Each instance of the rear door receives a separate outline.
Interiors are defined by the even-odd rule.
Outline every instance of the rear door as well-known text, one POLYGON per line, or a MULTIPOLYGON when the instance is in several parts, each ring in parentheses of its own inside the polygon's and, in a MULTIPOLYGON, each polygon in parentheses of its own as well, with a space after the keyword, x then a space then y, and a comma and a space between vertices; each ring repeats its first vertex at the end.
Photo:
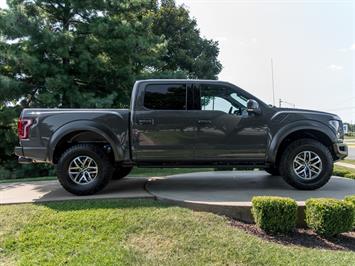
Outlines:
POLYGON ((152 161, 173 163, 179 161, 179 163, 187 162, 193 159, 193 146, 195 139, 195 130, 194 128, 195 122, 189 115, 187 108, 187 104, 188 94, 186 83, 182 82, 173 82, 171 83, 150 83, 142 84, 139 90, 134 112, 132 118, 132 145, 133 159, 139 162, 152 162, 152 161))

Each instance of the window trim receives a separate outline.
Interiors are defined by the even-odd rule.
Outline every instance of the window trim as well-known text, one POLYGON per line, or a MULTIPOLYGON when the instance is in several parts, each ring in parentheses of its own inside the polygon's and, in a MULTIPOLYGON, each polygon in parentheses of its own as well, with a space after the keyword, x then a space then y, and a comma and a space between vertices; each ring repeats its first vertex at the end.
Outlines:
POLYGON ((188 110, 187 101, 187 84, 184 82, 180 83, 176 82, 178 83, 150 83, 145 86, 143 92, 142 107, 147 110, 156 111, 186 111, 188 110), (165 86, 176 85, 181 85, 185 87, 185 109, 152 109, 145 106, 145 102, 146 90, 148 86, 158 86, 165 85, 165 86))

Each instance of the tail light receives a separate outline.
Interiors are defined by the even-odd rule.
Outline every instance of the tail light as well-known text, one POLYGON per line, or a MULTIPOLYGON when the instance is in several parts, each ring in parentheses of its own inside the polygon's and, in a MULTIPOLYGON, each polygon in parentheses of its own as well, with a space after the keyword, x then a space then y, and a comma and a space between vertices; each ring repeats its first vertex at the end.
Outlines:
POLYGON ((21 119, 21 117, 18 121, 18 135, 19 139, 28 139, 29 137, 30 127, 32 124, 32 120, 30 119, 21 119))

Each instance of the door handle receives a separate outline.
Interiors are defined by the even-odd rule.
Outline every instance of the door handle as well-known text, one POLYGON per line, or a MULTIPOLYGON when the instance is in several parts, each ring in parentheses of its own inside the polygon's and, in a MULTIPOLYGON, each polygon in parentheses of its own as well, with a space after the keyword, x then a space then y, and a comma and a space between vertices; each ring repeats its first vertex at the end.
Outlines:
POLYGON ((212 121, 210 120, 198 120, 198 124, 212 124, 212 121))
POLYGON ((154 124, 154 120, 152 119, 139 119, 138 121, 138 125, 152 125, 154 124))

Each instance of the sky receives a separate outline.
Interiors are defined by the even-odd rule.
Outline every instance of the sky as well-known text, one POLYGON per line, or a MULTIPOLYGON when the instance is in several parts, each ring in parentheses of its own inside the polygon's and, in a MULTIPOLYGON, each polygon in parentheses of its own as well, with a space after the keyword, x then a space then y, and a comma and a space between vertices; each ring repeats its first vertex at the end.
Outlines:
MULTIPOLYGON (((202 35, 207 38, 218 40, 220 49, 219 59, 224 67, 218 79, 233 83, 246 90, 268 103, 273 104, 271 58, 274 66, 275 105, 279 106, 279 98, 294 105, 298 108, 303 108, 319 110, 336 113, 346 122, 355 122, 355 0, 347 1, 294 1, 278 1, 204 0, 177 0, 177 3, 185 5, 189 9, 192 16, 196 19, 202 35)), ((292 105, 281 103, 286 107, 292 107, 292 105)))
MULTIPOLYGON (((177 3, 185 6, 196 20, 202 36, 219 42, 220 52, 219 59, 224 67, 219 75, 219 79, 233 83, 246 90, 268 103, 273 104, 271 58, 273 61, 274 71, 275 105, 279 105, 280 98, 283 106, 320 110, 338 114, 346 122, 355 123, 355 0, 344 0, 324 1, 316 0, 257 0, 176 0, 177 3)), ((0 0, 0 7, 6 7, 5 0, 0 0)))

